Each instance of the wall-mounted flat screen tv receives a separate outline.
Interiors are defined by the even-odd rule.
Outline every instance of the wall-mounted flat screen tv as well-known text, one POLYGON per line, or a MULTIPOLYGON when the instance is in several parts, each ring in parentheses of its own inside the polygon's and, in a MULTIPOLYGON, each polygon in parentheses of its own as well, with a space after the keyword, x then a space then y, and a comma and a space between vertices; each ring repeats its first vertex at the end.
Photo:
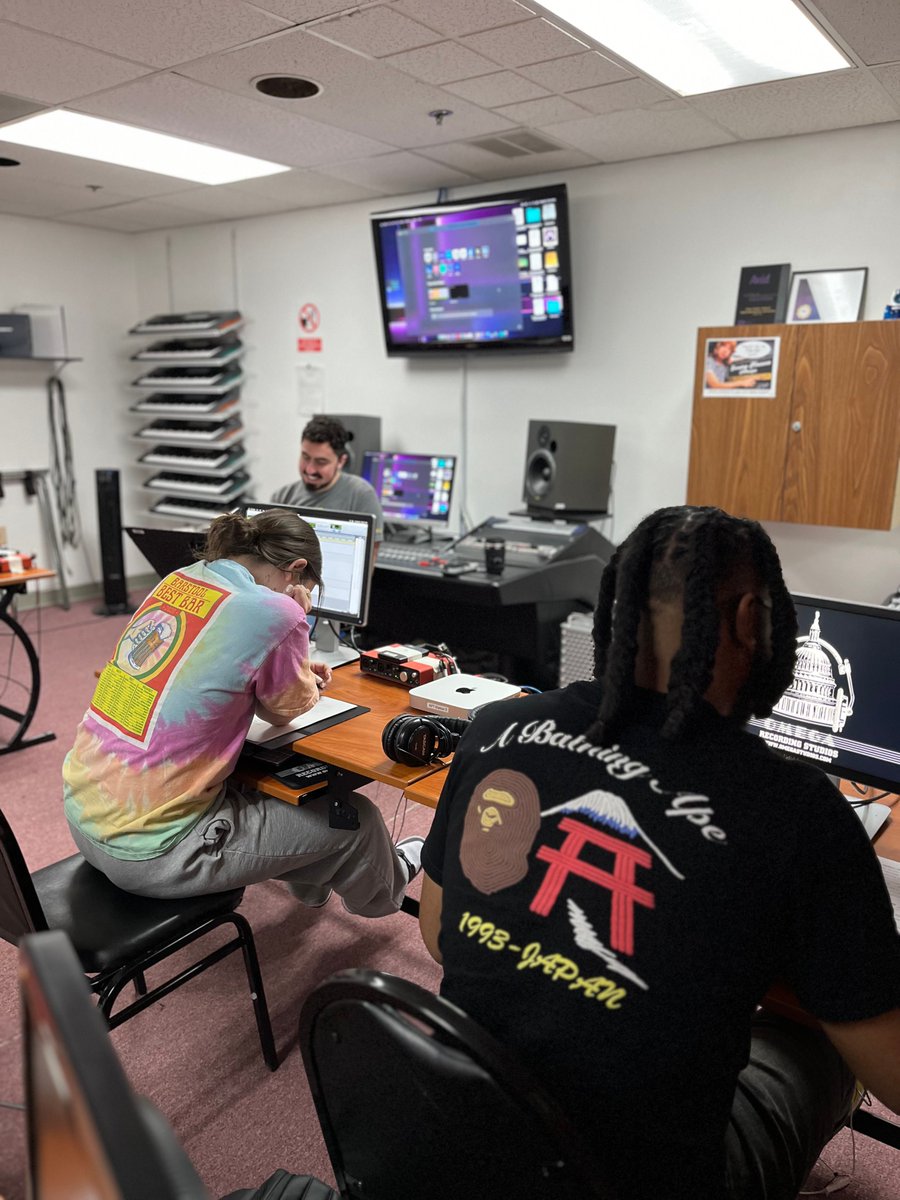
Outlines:
POLYGON ((574 341, 567 192, 564 183, 537 188, 514 188, 502 193, 374 214, 372 219, 381 306, 387 350, 389 356, 423 355, 466 352, 571 351, 574 341))

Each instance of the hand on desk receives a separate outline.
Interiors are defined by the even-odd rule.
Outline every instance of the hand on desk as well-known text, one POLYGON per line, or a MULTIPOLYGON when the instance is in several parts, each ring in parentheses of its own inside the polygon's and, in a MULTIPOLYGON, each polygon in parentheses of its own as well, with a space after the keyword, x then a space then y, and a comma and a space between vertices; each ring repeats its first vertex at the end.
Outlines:
POLYGON ((325 689, 332 680, 333 673, 331 667, 323 662, 310 662, 310 669, 316 678, 317 686, 320 692, 325 689))

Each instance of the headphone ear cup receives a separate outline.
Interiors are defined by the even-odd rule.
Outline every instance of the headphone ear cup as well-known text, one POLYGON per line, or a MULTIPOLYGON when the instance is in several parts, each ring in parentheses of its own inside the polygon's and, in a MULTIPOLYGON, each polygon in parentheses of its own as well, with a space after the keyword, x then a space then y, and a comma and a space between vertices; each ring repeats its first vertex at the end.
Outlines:
POLYGON ((446 718, 443 722, 451 738, 451 744, 450 749, 454 751, 460 739, 469 727, 471 722, 467 719, 453 718, 446 718))
POLYGON ((382 747, 385 755, 393 761, 401 761, 397 756, 397 739, 400 723, 405 719, 403 715, 399 715, 390 719, 383 729, 382 734, 382 747))

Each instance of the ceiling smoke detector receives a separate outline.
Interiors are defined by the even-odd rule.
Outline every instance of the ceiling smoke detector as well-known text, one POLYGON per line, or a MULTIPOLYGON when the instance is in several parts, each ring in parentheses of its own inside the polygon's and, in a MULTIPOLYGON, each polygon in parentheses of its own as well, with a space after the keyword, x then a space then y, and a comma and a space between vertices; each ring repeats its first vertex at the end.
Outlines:
POLYGON ((445 118, 453 115, 453 111, 442 108, 429 111, 427 115, 432 118, 433 118, 437 126, 441 126, 445 118))
POLYGON ((321 86, 313 81, 303 77, 287 75, 274 75, 261 77, 253 81, 255 88, 263 94, 272 97, 291 100, 307 99, 318 95, 322 91, 321 86))

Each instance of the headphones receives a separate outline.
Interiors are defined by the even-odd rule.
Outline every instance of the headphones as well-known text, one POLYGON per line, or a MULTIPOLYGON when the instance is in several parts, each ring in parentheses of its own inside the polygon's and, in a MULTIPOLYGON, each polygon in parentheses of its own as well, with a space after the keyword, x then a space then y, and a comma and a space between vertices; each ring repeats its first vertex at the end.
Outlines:
POLYGON ((428 764, 438 761, 451 753, 470 724, 469 720, 401 714, 391 719, 382 731, 382 748, 389 759, 407 765, 416 766, 428 764))

